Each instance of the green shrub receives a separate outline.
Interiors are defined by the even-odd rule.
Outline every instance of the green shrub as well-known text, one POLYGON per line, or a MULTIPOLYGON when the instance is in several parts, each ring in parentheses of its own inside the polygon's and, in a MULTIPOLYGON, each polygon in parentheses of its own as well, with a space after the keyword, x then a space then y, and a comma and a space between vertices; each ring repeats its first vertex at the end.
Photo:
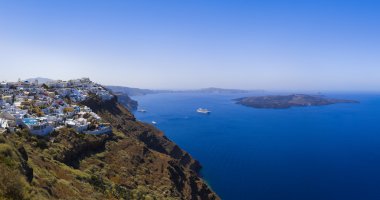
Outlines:
POLYGON ((92 175, 88 181, 92 186, 94 186, 95 189, 103 193, 105 193, 106 189, 107 189, 107 185, 105 183, 102 178, 94 175, 92 175))
POLYGON ((48 142, 44 139, 38 139, 36 145, 37 147, 41 149, 45 149, 48 148, 48 142))
POLYGON ((24 128, 25 129, 22 129, 16 132, 16 133, 19 137, 28 138, 30 137, 30 134, 28 129, 24 128))
POLYGON ((15 163, 15 161, 13 159, 13 155, 14 155, 11 147, 7 144, 0 144, 0 162, 10 167, 14 167, 15 163))
POLYGON ((25 192, 24 190, 26 186, 25 180, 23 180, 22 176, 16 171, 2 165, 0 165, 0 172, 1 170, 0 179, 0 199, 21 200, 25 199, 25 195, 24 197, 25 192))
POLYGON ((124 187, 119 185, 116 185, 114 189, 114 196, 115 196, 119 199, 130 199, 131 195, 130 191, 124 187))
POLYGON ((3 135, 2 137, 0 134, 0 144, 5 143, 6 143, 6 141, 3 135))

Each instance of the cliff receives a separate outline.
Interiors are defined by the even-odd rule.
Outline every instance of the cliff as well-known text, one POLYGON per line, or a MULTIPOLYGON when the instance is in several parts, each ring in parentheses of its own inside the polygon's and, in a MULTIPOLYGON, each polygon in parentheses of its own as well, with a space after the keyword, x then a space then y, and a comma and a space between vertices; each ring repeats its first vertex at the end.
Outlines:
POLYGON ((102 102, 96 99, 90 99, 83 103, 91 108, 114 127, 113 133, 106 135, 94 135, 78 134, 73 130, 65 128, 46 137, 39 137, 31 135, 24 131, 13 134, 0 135, 0 199, 195 199, 220 199, 199 176, 200 164, 153 126, 136 121, 132 114, 114 98, 107 102, 102 102))
POLYGON ((119 93, 121 92, 118 93, 114 93, 115 96, 117 96, 118 100, 119 103, 125 106, 128 110, 132 111, 137 110, 138 106, 138 102, 130 98, 127 94, 123 93, 119 93))

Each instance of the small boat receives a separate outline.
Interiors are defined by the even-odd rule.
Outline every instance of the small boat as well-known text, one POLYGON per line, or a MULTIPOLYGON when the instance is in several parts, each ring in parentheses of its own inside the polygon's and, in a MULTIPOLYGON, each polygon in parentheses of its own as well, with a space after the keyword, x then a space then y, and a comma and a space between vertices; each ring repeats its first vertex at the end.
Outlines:
POLYGON ((201 108, 199 108, 195 111, 199 112, 197 113, 208 114, 212 112, 207 109, 201 108))
POLYGON ((158 123, 156 121, 152 121, 152 124, 156 125, 158 123))
POLYGON ((138 112, 144 113, 148 112, 144 109, 139 109, 138 112))

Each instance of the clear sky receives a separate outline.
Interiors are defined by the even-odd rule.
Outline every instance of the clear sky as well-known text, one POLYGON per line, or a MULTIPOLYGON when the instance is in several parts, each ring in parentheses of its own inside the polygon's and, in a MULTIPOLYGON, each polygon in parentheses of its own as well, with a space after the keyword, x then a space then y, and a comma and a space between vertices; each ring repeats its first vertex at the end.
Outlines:
POLYGON ((104 0, 100 1, 94 0, 0 0, 0 79, 8 81, 33 77, 45 77, 55 79, 66 79, 88 77, 101 84, 130 86, 144 88, 182 89, 212 87, 277 90, 380 90, 380 1, 362 0, 236 0, 104 0))

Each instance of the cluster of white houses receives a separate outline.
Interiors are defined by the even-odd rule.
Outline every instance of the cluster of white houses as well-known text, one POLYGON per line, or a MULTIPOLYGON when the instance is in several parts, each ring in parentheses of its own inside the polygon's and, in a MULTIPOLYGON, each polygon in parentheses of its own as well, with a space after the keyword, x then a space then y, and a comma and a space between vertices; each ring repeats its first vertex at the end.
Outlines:
POLYGON ((114 97, 109 91, 105 90, 102 86, 91 81, 87 78, 66 81, 52 81, 47 83, 41 84, 36 81, 32 83, 27 81, 9 82, 0 82, 0 134, 6 130, 13 132, 20 128, 27 128, 32 134, 43 135, 49 134, 55 130, 65 127, 69 127, 74 129, 80 133, 99 134, 110 133, 112 129, 109 124, 103 123, 102 119, 89 108, 80 104, 80 103, 88 98, 92 95, 95 95, 104 101, 110 100, 114 97))

